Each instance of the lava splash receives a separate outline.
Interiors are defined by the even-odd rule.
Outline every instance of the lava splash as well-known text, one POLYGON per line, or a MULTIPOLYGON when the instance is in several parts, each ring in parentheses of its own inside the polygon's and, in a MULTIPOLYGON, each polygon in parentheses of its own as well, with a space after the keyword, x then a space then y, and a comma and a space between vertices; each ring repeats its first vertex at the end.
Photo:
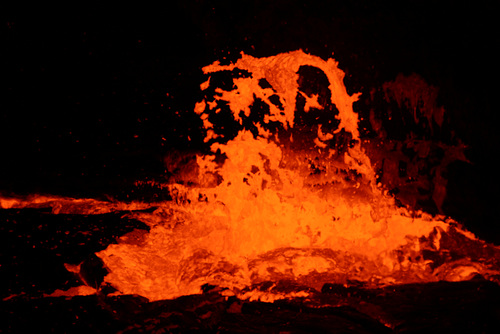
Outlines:
MULTIPOLYGON (((286 295, 277 293, 263 296, 261 291, 252 288, 266 282, 288 281, 320 291, 324 283, 357 284, 372 288, 405 283, 467 280, 478 274, 497 282, 500 272, 500 249, 478 239, 453 220, 444 216, 435 216, 398 205, 377 178, 368 147, 373 148, 360 138, 358 114, 352 110, 359 94, 349 95, 343 82, 344 74, 334 59, 324 60, 299 50, 270 57, 256 58, 242 53, 238 61, 224 65, 217 62, 202 68, 208 80, 200 85, 204 97, 193 107, 203 124, 207 151, 188 159, 173 179, 150 183, 159 191, 167 191, 173 200, 155 203, 113 203, 82 201, 93 209, 116 211, 129 204, 132 211, 128 216, 147 224, 151 229, 134 238, 125 238, 97 253, 109 271, 104 281, 117 290, 117 294, 136 294, 154 301, 201 293, 205 286, 218 286, 225 295, 235 295, 242 299, 259 299, 269 301, 282 298, 306 297, 308 293, 303 291, 286 295), (303 74, 308 71, 319 72, 328 84, 316 91, 309 89, 303 74), (138 210, 150 207, 155 210, 138 210)), ((3 199, 2 207, 27 206, 20 201, 3 199)), ((66 203, 72 199, 50 199, 51 203, 66 203)), ((53 204, 60 213, 63 206, 53 204)))

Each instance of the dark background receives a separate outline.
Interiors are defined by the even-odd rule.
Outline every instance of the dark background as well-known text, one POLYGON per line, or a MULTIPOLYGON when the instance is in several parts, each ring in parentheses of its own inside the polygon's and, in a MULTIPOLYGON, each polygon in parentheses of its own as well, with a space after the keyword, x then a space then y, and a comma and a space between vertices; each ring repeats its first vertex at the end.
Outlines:
MULTIPOLYGON (((172 148, 184 150, 197 149, 201 137, 198 120, 191 111, 199 97, 199 84, 205 81, 199 68, 221 58, 235 59, 240 51, 260 57, 298 49, 326 58, 334 56, 346 74, 345 83, 350 93, 361 92, 367 98, 370 89, 395 78, 398 73, 418 73, 430 84, 440 88, 439 104, 444 106, 457 135, 469 146, 467 155, 473 164, 456 164, 450 169, 447 212, 483 238, 499 243, 498 204, 496 97, 498 82, 497 48, 499 44, 494 3, 477 1, 406 1, 396 5, 369 1, 341 2, 283 1, 202 1, 172 1, 164 8, 47 8, 6 10, 2 19, 1 74, 4 88, 0 104, 0 192, 4 194, 50 193, 71 196, 104 196, 126 198, 135 180, 159 177, 166 171, 161 157, 172 148)), ((359 111, 367 107, 358 102, 354 107, 359 111)))

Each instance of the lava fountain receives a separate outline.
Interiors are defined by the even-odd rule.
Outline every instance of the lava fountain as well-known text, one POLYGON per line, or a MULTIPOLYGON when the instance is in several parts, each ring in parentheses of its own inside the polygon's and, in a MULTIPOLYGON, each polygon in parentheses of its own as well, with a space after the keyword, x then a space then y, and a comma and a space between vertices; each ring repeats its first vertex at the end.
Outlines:
MULTIPOLYGON (((2 207, 21 207, 50 202, 57 212, 65 212, 65 207, 78 208, 85 214, 129 208, 128 216, 149 225, 150 231, 123 237, 96 254, 103 261, 108 272, 104 282, 116 289, 115 294, 136 294, 153 301, 200 293, 207 287, 218 287, 223 295, 253 300, 271 301, 282 298, 307 297, 307 289, 286 292, 275 290, 273 285, 264 292, 258 287, 267 282, 287 282, 307 288, 320 290, 324 283, 355 284, 370 288, 406 283, 467 280, 478 274, 498 283, 500 249, 478 239, 455 221, 442 215, 436 216, 399 205, 379 181, 373 162, 375 146, 360 138, 358 114, 352 110, 359 94, 349 95, 344 84, 344 73, 333 59, 324 60, 299 50, 259 59, 243 53, 236 62, 223 65, 219 61, 202 68, 208 80, 200 85, 204 97, 193 107, 203 124, 207 151, 187 159, 168 182, 149 182, 159 191, 168 192, 173 200, 155 203, 112 203, 89 200, 46 198, 20 200, 3 198, 2 207), (307 88, 299 72, 304 69, 318 72, 327 79, 328 85, 315 92, 307 88), (155 210, 139 210, 150 207, 155 210)), ((67 267, 77 272, 77 267, 67 267)))

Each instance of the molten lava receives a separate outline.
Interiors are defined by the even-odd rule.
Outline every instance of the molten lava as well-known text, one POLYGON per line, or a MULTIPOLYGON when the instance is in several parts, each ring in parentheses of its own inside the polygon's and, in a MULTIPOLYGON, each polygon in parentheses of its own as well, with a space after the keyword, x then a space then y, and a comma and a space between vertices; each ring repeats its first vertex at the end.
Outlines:
MULTIPOLYGON (((131 241, 126 238, 98 253, 109 272, 104 280, 122 294, 138 294, 152 301, 201 293, 203 285, 218 286, 227 295, 236 295, 240 298, 271 300, 289 297, 307 297, 307 292, 264 295, 251 287, 263 282, 292 281, 319 290, 324 283, 359 284, 369 287, 418 282, 467 280, 478 273, 494 281, 499 273, 499 249, 480 240, 450 219, 400 207, 377 180, 377 172, 360 136, 358 115, 352 107, 359 94, 348 95, 343 81, 344 73, 333 59, 324 60, 300 50, 265 58, 256 58, 242 53, 238 62, 226 65, 216 62, 202 69, 209 79, 200 86, 205 96, 194 108, 206 130, 205 143, 210 144, 210 152, 198 155, 182 172, 182 179, 190 182, 156 182, 157 188, 168 192, 174 200, 157 203, 112 203, 65 199, 46 199, 59 212, 64 212, 64 203, 72 202, 83 213, 122 209, 135 210, 154 206, 156 210, 132 212, 128 215, 149 225, 150 231, 131 241), (300 70, 306 68, 321 71, 330 84, 318 93, 302 88, 300 70), (227 85, 219 86, 224 76, 227 85)), ((2 199, 1 207, 22 207, 35 202, 2 199)), ((441 110, 432 116, 442 120, 441 110)))

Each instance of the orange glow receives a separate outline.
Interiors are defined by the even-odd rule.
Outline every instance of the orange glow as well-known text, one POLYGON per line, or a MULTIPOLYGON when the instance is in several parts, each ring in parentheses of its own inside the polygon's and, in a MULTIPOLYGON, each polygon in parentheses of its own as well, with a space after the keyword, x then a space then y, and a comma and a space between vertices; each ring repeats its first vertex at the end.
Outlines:
POLYGON ((25 198, 17 197, 0 197, 0 209, 45 208, 51 208, 53 214, 82 214, 86 215, 95 214, 103 214, 117 211, 138 210, 146 209, 152 206, 151 204, 134 202, 134 203, 111 202, 85 198, 79 199, 55 196, 37 195, 33 195, 25 198))
MULTIPOLYGON (((119 294, 138 294, 152 301, 200 293, 202 285, 209 284, 228 289, 223 293, 245 299, 271 301, 282 298, 307 297, 307 292, 284 295, 251 290, 252 285, 266 281, 291 280, 319 290, 325 282, 347 284, 351 281, 360 281, 369 287, 416 282, 467 280, 477 273, 494 280, 500 267, 495 259, 467 256, 467 249, 453 250, 464 256, 441 263, 437 259, 457 245, 446 241, 455 238, 473 248, 486 249, 498 255, 500 249, 477 239, 473 234, 459 228, 457 223, 443 216, 434 217, 423 212, 413 212, 398 206, 382 187, 376 185, 376 172, 359 136, 358 116, 351 107, 360 94, 348 95, 343 82, 344 74, 333 59, 324 60, 299 50, 265 58, 255 58, 245 54, 234 64, 222 65, 218 62, 202 68, 205 75, 236 70, 248 72, 249 76, 233 77, 234 89, 227 91, 215 86, 214 94, 197 103, 193 110, 200 116, 206 131, 205 142, 210 143, 211 154, 197 156, 195 166, 185 171, 194 185, 174 183, 157 184, 159 189, 167 189, 175 200, 155 204, 156 210, 152 212, 133 212, 153 205, 146 203, 117 203, 70 199, 30 198, 25 201, 2 199, 0 205, 4 208, 51 203, 54 213, 73 212, 69 205, 81 213, 101 213, 120 210, 131 210, 128 216, 146 223, 152 229, 139 241, 113 244, 97 254, 104 262, 109 271, 104 280, 117 289, 119 294), (312 66, 322 71, 329 80, 330 103, 336 106, 339 115, 331 115, 339 124, 333 131, 319 124, 311 124, 310 135, 302 147, 292 145, 295 134, 297 96, 302 96, 307 101, 303 111, 310 113, 314 110, 328 112, 319 97, 300 91, 298 82, 300 66, 312 66), (220 112, 220 103, 227 103, 234 121, 242 125, 252 116, 252 106, 257 98, 270 108, 262 120, 252 120, 255 131, 243 129, 233 138, 227 138, 218 130, 212 116, 220 112), (340 131, 351 134, 352 143, 343 150, 335 149, 333 145, 340 131), (270 124, 277 124, 291 139, 280 137, 270 124), (264 78, 271 87, 263 88, 258 82, 264 78), (279 104, 270 97, 278 96, 279 104), (435 257, 424 256, 425 251, 435 257)), ((213 83, 210 77, 199 87, 207 92, 213 83)), ((436 110, 430 117, 441 120, 440 111, 436 110)))

